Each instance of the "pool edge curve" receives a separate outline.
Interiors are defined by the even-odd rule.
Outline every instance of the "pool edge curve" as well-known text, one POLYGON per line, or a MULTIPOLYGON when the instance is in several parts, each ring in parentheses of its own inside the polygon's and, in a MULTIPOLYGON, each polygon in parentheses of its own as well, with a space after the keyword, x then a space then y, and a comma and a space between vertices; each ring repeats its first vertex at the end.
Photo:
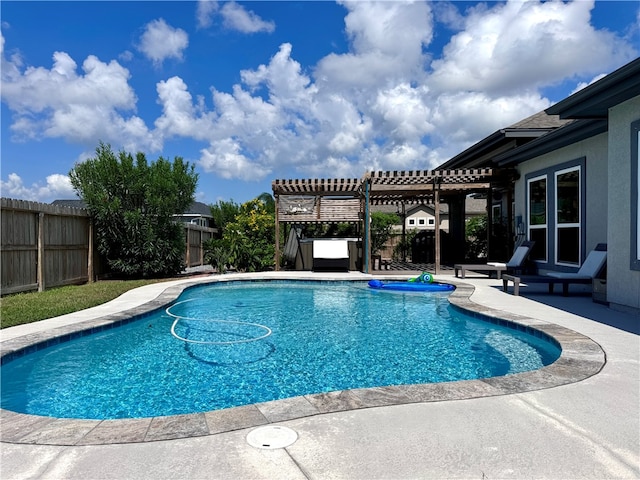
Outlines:
MULTIPOLYGON (((447 277, 445 281, 457 287, 449 296, 450 303, 471 315, 501 324, 508 323, 539 331, 553 339, 562 347, 561 355, 554 363, 537 370, 483 379, 439 383, 389 386, 347 390, 301 396, 220 410, 189 414, 135 419, 101 420, 68 419, 31 415, 0 409, 0 442, 9 443, 65 446, 140 443, 205 436, 317 415, 359 409, 407 404, 490 397, 535 391, 579 382, 600 372, 606 361, 605 353, 599 345, 587 336, 558 325, 522 315, 502 311, 475 303, 471 298, 475 288, 470 284, 447 277)), ((59 342, 62 337, 85 335, 111 326, 127 318, 147 314, 165 306, 179 296, 185 289, 200 284, 241 280, 280 280, 363 281, 372 279, 372 275, 360 274, 333 275, 293 274, 271 272, 259 274, 241 274, 207 276, 168 285, 154 298, 137 306, 115 313, 5 340, 0 343, 1 357, 6 359, 11 355, 32 346, 59 342)))

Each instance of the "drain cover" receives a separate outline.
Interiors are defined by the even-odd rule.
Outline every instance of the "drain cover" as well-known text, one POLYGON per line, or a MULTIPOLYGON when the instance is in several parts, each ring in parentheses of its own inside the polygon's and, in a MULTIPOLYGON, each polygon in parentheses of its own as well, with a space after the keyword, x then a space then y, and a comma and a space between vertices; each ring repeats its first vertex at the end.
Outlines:
POLYGON ((256 448, 267 449, 275 449, 284 448, 294 443, 297 439, 297 433, 293 430, 289 428, 280 426, 264 426, 252 430, 247 436, 247 440, 248 444, 256 448))

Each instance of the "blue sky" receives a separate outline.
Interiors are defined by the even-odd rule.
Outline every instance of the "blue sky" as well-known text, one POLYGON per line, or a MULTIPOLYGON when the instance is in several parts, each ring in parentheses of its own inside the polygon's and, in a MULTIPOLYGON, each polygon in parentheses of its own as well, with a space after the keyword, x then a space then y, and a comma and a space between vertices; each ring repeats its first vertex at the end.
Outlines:
POLYGON ((222 200, 247 201, 270 189, 273 179, 359 177, 368 170, 410 170, 434 168, 482 138, 543 109, 640 55, 640 3, 635 1, 514 2, 288 1, 277 2, 155 1, 131 2, 57 1, 1 1, 1 195, 44 202, 75 197, 67 176, 73 165, 93 156, 99 141, 111 144, 114 150, 144 151, 150 161, 178 156, 195 164, 200 177, 196 197, 207 204, 222 200))

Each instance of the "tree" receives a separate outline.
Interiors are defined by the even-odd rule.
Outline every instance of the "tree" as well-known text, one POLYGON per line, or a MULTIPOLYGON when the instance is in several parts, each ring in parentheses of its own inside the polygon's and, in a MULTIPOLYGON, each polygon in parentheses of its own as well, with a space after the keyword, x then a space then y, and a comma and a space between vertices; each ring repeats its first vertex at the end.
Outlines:
POLYGON ((239 213, 236 217, 235 221, 228 224, 222 239, 227 243, 236 268, 248 271, 259 271, 264 270, 274 265, 275 248, 274 244, 275 232, 275 215, 267 211, 267 205, 261 200, 257 198, 241 205, 239 213))
POLYGON ((377 254, 383 247, 392 234, 393 226, 399 224, 400 220, 397 214, 378 212, 371 212, 371 222, 370 226, 371 230, 371 254, 377 254))
POLYGON ((266 212, 270 214, 275 214, 275 200, 272 195, 267 192, 263 192, 255 199, 261 201, 265 206, 266 212))
POLYGON ((96 157, 75 165, 70 174, 72 186, 87 205, 95 225, 98 252, 105 257, 108 265, 114 272, 130 277, 150 277, 172 275, 180 272, 183 267, 184 242, 182 226, 174 222, 172 216, 184 212, 193 202, 198 178, 193 166, 177 157, 171 162, 161 157, 156 162, 148 163, 144 153, 138 152, 135 157, 124 151, 115 154, 109 145, 101 142, 96 149, 96 157))
POLYGON ((231 199, 230 201, 219 200, 216 204, 210 206, 214 224, 218 229, 218 235, 222 238, 227 225, 235 220, 240 211, 240 205, 236 203, 231 199))
POLYGON ((258 197, 239 206, 230 202, 218 202, 218 206, 212 206, 212 211, 216 210, 224 220, 224 225, 215 224, 223 230, 221 238, 207 241, 205 247, 205 254, 207 261, 213 265, 219 273, 225 273, 227 266, 232 266, 241 271, 262 271, 274 266, 275 248, 274 244, 275 226, 275 210, 264 196, 269 194, 263 194, 258 197), (237 212, 231 220, 230 214, 235 205, 237 212))
POLYGON ((465 225, 466 247, 466 258, 471 260, 472 259, 485 258, 487 255, 487 214, 475 217, 468 220, 465 225))

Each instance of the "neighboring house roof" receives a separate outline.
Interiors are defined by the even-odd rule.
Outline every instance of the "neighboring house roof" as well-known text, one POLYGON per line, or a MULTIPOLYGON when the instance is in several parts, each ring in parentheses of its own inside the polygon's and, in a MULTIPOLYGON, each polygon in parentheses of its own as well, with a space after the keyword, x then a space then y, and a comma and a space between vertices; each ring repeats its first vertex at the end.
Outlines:
POLYGON ((608 118, 608 109, 640 94, 640 57, 633 61, 552 106, 544 111, 551 115, 557 115, 561 118, 586 119, 600 118, 604 119, 608 118))
POLYGON ((181 215, 199 216, 213 218, 211 212, 210 206, 202 202, 196 202, 191 203, 190 207, 181 215))
POLYGON ((550 115, 543 110, 515 123, 508 127, 499 130, 479 141, 437 168, 437 170, 444 170, 462 168, 474 168, 491 166, 496 155, 512 150, 564 125, 571 122, 571 120, 564 120, 555 115, 550 115))
MULTIPOLYGON (((392 213, 395 214, 400 215, 398 211, 398 205, 392 204, 382 204, 378 205, 371 205, 371 211, 374 212, 392 213)), ((406 203, 405 206, 405 215, 408 216, 414 212, 421 208, 428 208, 431 212, 435 212, 434 204, 424 204, 406 203)), ((449 209, 447 203, 440 203, 440 214, 448 214, 449 209)))
MULTIPOLYGON (((406 216, 410 216, 416 213, 421 211, 425 211, 435 216, 435 210, 434 205, 430 204, 419 204, 417 205, 413 205, 408 209, 406 211, 406 216)), ((448 204, 441 204, 441 209, 440 215, 448 215, 448 204)))
POLYGON ((66 200, 63 199, 59 200, 55 200, 50 204, 54 205, 67 207, 80 208, 87 208, 86 203, 82 200, 78 199, 74 200, 66 200))

